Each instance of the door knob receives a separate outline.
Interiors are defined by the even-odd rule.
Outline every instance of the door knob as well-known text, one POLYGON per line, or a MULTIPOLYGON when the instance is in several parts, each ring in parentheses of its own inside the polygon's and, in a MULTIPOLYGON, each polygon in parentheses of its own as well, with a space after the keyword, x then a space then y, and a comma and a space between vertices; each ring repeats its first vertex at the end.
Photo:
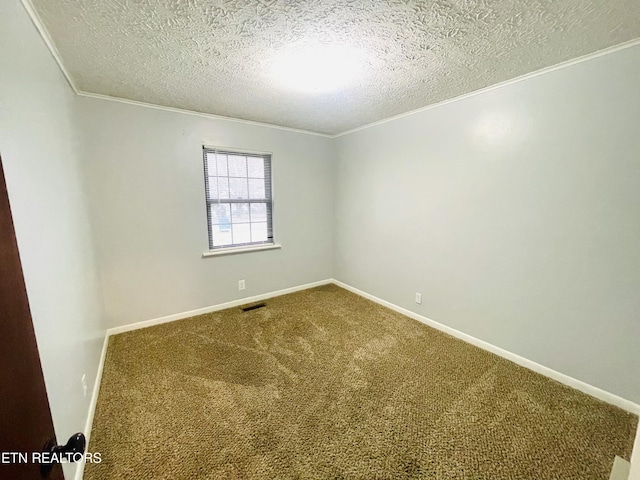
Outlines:
POLYGON ((86 438, 82 432, 72 435, 67 443, 63 446, 57 445, 55 438, 50 439, 43 447, 43 457, 50 461, 41 463, 40 468, 41 478, 47 478, 51 472, 55 464, 60 462, 61 459, 65 459, 69 462, 74 462, 78 459, 76 454, 84 454, 86 443, 86 438))

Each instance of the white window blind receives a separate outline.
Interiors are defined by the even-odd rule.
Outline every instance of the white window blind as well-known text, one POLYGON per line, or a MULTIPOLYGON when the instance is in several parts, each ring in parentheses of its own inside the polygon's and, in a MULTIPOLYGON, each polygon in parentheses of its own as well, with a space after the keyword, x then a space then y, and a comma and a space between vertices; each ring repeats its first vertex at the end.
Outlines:
POLYGON ((269 244, 273 243, 272 213, 273 209, 271 173, 271 155, 239 152, 203 147, 205 185, 209 242, 209 250, 240 246, 269 244))

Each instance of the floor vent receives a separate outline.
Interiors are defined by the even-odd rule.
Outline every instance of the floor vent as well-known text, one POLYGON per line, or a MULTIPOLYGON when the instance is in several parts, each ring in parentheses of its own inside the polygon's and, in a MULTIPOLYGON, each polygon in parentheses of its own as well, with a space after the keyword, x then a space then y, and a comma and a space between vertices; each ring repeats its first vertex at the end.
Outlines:
POLYGON ((249 311, 264 307, 266 306, 266 303, 262 302, 256 304, 243 307, 241 307, 242 311, 246 312, 249 311))

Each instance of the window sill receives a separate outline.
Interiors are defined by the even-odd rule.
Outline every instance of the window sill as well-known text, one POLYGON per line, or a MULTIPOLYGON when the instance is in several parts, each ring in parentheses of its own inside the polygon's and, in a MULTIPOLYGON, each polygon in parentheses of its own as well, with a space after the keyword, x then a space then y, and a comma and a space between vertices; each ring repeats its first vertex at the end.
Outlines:
POLYGON ((203 252, 202 256, 203 258, 217 256, 226 255, 249 252, 267 250, 278 249, 282 248, 280 244, 264 244, 266 245, 249 246, 237 247, 233 247, 203 252))

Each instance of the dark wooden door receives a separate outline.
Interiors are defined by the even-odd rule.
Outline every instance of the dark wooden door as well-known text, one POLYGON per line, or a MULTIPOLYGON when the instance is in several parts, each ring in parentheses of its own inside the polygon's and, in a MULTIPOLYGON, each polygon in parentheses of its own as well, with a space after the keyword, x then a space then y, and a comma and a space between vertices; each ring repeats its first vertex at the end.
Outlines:
MULTIPOLYGON (((0 456, 0 479, 40 479, 39 463, 32 463, 32 452, 40 452, 46 441, 55 435, 30 312, 8 198, 2 163, 0 158, 0 456), (15 452, 26 454, 28 463, 22 463, 23 458, 6 452, 15 452)), ((63 479, 61 465, 56 465, 48 478, 63 479)))

